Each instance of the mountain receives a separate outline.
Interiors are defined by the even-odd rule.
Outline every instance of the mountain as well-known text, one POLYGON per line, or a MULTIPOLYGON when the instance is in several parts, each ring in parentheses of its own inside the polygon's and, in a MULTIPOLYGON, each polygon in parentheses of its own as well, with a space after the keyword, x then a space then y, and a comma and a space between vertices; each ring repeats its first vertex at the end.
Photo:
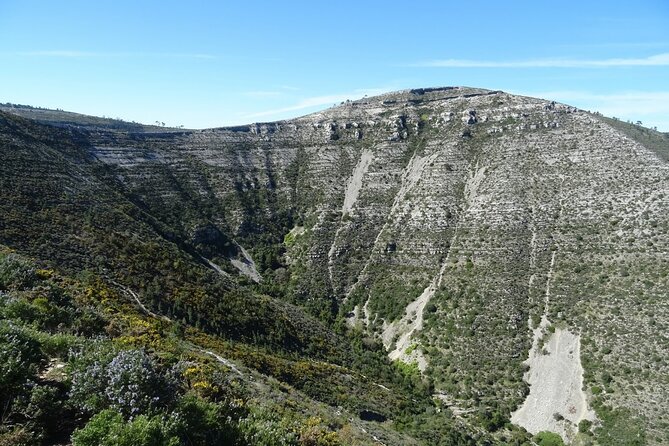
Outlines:
MULTIPOLYGON (((477 88, 450 87, 407 90, 353 101, 297 119, 229 128, 193 130, 111 125, 110 121, 27 108, 6 107, 0 112, 1 244, 14 251, 5 258, 21 259, 66 280, 74 297, 87 287, 97 290, 71 304, 81 312, 87 307, 105 321, 92 333, 62 328, 88 351, 94 333, 116 350, 145 351, 163 367, 176 367, 182 354, 199 365, 211 354, 228 374, 245 382, 245 391, 235 396, 250 408, 236 417, 237 441, 252 443, 254 429, 271 419, 277 425, 296 423, 300 444, 372 444, 523 444, 554 432, 573 444, 660 444, 669 443, 669 362, 667 297, 669 265, 669 138, 664 134, 557 103, 477 88), (276 385, 301 395, 291 400, 275 395, 276 385), (270 403, 283 422, 257 409, 270 403)), ((22 298, 34 307, 41 281, 53 281, 38 275, 30 284, 6 280, 7 302, 22 298)), ((70 430, 79 429, 97 410, 120 409, 110 402, 87 412, 76 405, 70 430)), ((223 404, 182 379, 180 389, 205 401, 223 404)), ((35 320, 6 311, 14 325, 35 327, 35 320)), ((57 327, 36 324, 43 337, 62 335, 57 327)), ((62 351, 48 353, 43 360, 71 362, 62 351)), ((77 378, 75 366, 62 385, 72 387, 77 378)), ((160 409, 173 414, 184 402, 160 409)))

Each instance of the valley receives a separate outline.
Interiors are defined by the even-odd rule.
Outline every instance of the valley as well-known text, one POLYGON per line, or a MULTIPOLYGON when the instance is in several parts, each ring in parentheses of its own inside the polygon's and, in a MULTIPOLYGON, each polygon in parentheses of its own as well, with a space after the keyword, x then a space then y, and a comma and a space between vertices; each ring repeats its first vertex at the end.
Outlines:
MULTIPOLYGON (((3 327, 47 345, 61 335, 61 347, 42 348, 43 361, 70 360, 62 387, 87 368, 68 357, 70 351, 103 349, 110 359, 124 351, 146 351, 158 369, 178 368, 180 392, 232 411, 231 433, 239 444, 262 444, 261 426, 270 426, 295 441, 275 444, 534 444, 540 431, 557 432, 567 444, 667 444, 669 440, 669 236, 669 136, 551 101, 477 88, 445 87, 407 90, 356 100, 292 120, 202 130, 168 129, 26 108, 0 107, 0 245, 0 301, 3 327), (42 298, 58 306, 49 289, 71 297, 69 322, 45 322, 14 306, 36 307, 42 298), (89 332, 77 326, 85 310, 97 315, 89 332), (363 420, 362 412, 380 415, 376 421, 363 420)), ((99 412, 118 407, 109 402, 85 410, 72 406, 68 436, 99 412)), ((159 408, 166 414, 182 411, 186 400, 159 408)), ((15 414, 8 435, 26 423, 26 416, 15 414)), ((26 399, 23 383, 13 383, 11 394, 26 399)))

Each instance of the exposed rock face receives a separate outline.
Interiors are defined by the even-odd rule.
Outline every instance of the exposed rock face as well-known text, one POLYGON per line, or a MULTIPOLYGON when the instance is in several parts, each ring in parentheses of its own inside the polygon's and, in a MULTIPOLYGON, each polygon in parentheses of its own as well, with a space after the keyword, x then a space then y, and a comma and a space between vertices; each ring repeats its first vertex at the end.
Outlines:
POLYGON ((470 125, 474 124, 478 122, 477 116, 475 110, 466 110, 463 114, 463 116, 462 121, 466 124, 470 125))
POLYGON ((659 420, 669 418, 669 361, 667 290, 669 286, 669 164, 652 151, 595 116, 562 104, 481 89, 451 87, 411 90, 363 99, 290 121, 235 128, 173 133, 119 134, 99 131, 91 134, 90 155, 113 168, 117 179, 151 208, 183 206, 192 199, 213 205, 206 219, 229 238, 244 247, 236 257, 258 281, 264 270, 250 272, 261 237, 279 244, 290 231, 290 243, 285 244, 293 299, 350 313, 349 322, 380 338, 393 357, 418 362, 439 393, 465 412, 487 401, 508 415, 522 404, 528 391, 522 363, 532 345, 532 331, 527 325, 528 317, 537 323, 543 315, 579 340, 588 396, 594 386, 603 390, 598 399, 648 417, 647 429, 660 433, 659 420), (605 384, 601 383, 604 369, 614 377, 605 384), (549 280, 550 302, 544 301, 549 280))

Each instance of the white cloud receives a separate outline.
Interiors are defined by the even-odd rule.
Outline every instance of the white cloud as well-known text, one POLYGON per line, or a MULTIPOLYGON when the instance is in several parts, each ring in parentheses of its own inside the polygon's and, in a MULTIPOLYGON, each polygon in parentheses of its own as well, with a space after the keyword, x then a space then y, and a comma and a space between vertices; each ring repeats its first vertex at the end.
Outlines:
POLYGON ((366 95, 373 95, 388 91, 387 89, 364 89, 360 90, 354 90, 352 93, 317 96, 303 99, 292 105, 276 109, 247 114, 242 117, 245 119, 249 119, 272 116, 277 116, 292 112, 301 111, 318 107, 322 107, 334 105, 349 99, 354 100, 366 95))
POLYGON ((669 53, 663 53, 643 58, 620 58, 598 59, 567 59, 560 58, 534 59, 515 61, 487 61, 460 59, 455 59, 433 60, 411 65, 417 67, 434 67, 457 68, 601 68, 620 67, 643 66, 669 66, 669 53))
POLYGON ((254 118, 278 115, 290 112, 303 110, 315 107, 320 107, 335 104, 350 98, 350 95, 330 95, 326 96, 320 96, 303 99, 293 105, 288 106, 276 109, 253 113, 245 115, 245 118, 254 118))
POLYGON ((643 42, 619 42, 597 43, 560 44, 555 47, 566 49, 581 49, 585 48, 598 49, 609 49, 613 48, 620 49, 658 48, 669 47, 669 41, 647 41, 643 42))

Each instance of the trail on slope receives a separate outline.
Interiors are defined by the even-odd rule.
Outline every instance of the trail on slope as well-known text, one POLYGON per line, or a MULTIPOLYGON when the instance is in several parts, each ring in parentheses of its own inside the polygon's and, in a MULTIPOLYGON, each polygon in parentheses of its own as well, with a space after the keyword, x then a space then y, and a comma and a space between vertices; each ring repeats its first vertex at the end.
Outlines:
POLYGON ((166 316, 157 314, 153 312, 144 305, 139 298, 138 294, 131 289, 115 281, 110 280, 111 283, 118 287, 124 292, 131 297, 144 313, 149 316, 157 319, 161 319, 171 323, 171 319, 166 316))
MULTIPOLYGON (((111 283, 118 287, 124 292, 133 298, 133 299, 139 306, 144 313, 151 317, 169 322, 172 320, 166 316, 157 314, 148 309, 141 301, 136 293, 131 289, 115 281, 110 280, 111 283)), ((239 370, 234 363, 211 351, 203 349, 195 344, 188 343, 194 348, 201 352, 211 356, 237 374, 243 377, 243 375, 239 370)), ((218 269, 217 264, 215 269, 218 269)))
POLYGON ((219 355, 211 351, 202 349, 196 346, 195 348, 196 348, 202 352, 211 356, 224 365, 229 368, 238 375, 243 376, 243 375, 236 366, 235 364, 219 355))
MULTIPOLYGON (((413 348, 412 339, 415 332, 422 330, 423 326, 423 313, 426 305, 441 285, 446 269, 450 262, 451 253, 450 248, 441 265, 439 272, 416 300, 408 304, 402 318, 384 326, 382 336, 383 344, 387 350, 393 348, 388 355, 391 360, 401 360, 408 363, 416 362, 420 370, 424 371, 427 366, 427 361, 419 348, 413 348), (399 334, 399 338, 395 339, 399 334)), ((479 163, 477 162, 474 169, 464 187, 466 207, 470 208, 477 196, 478 188, 485 178, 486 167, 479 168, 479 163)), ((429 157, 420 159, 418 164, 410 163, 412 167, 407 175, 408 187, 402 193, 402 197, 415 185, 419 178, 415 176, 414 166, 418 166, 421 173, 427 163, 435 160, 437 153, 429 157)), ((458 234, 458 226, 457 223, 449 246, 455 245, 458 234)), ((393 209, 400 203, 397 199, 393 209)))
POLYGON ((384 233, 391 223, 391 219, 397 209, 408 193, 418 182, 423 173, 425 167, 434 161, 439 156, 440 152, 436 152, 431 155, 424 157, 413 155, 404 169, 400 187, 394 198, 393 203, 384 224, 378 232, 373 244, 366 262, 359 274, 356 283, 348 290, 347 297, 351 294, 362 281, 360 280, 366 273, 368 268, 371 263, 379 241, 384 233))
MULTIPOLYGON (((580 420, 595 420, 595 413, 588 408, 587 399, 583 389, 583 369, 580 357, 580 335, 571 333, 568 329, 556 328, 551 334, 551 324, 547 316, 550 301, 551 285, 555 268, 557 249, 552 254, 547 276, 544 298, 544 309, 540 324, 533 332, 533 341, 528 358, 524 363, 530 367, 524 377, 530 386, 530 391, 524 402, 511 416, 512 422, 523 427, 533 434, 543 431, 557 432, 568 444, 575 437, 580 420), (541 343, 542 337, 544 341, 542 348, 541 343)), ((530 263, 534 266, 535 256, 536 233, 533 229, 531 244, 530 263)), ((532 273, 529 283, 530 288, 536 278, 532 273)), ((562 200, 559 207, 562 214, 562 200)), ((531 329, 531 317, 528 323, 531 329)))

